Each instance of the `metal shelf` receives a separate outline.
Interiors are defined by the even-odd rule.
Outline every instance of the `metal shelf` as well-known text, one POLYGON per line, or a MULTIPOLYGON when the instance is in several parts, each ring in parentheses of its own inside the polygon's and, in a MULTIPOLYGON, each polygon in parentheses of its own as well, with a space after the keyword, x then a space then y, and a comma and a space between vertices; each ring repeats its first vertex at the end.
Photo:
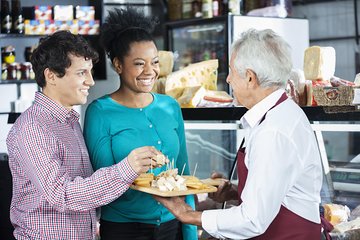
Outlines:
POLYGON ((36 83, 36 81, 34 80, 0 80, 0 84, 17 84, 32 83, 36 83))
MULTIPOLYGON (((310 122, 317 121, 360 121, 360 106, 319 106, 315 107, 302 107, 310 122)), ((234 121, 238 120, 246 113, 247 109, 243 107, 232 107, 228 108, 183 108, 182 112, 184 120, 195 121, 234 121)))

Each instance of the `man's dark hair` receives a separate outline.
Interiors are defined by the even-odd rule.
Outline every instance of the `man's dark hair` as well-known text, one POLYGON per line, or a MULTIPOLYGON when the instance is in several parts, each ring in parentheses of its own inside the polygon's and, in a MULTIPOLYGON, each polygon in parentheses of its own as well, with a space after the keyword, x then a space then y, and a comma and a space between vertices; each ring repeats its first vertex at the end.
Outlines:
POLYGON ((44 70, 48 67, 51 71, 55 72, 58 77, 62 77, 66 74, 66 69, 71 66, 71 61, 69 57, 69 53, 78 57, 83 57, 87 59, 91 59, 94 63, 98 61, 98 53, 93 49, 92 49, 88 43, 82 36, 73 34, 68 31, 58 31, 53 34, 41 39, 38 47, 34 51, 31 56, 31 61, 37 83, 40 87, 44 87, 46 84, 44 70))
POLYGON ((155 17, 148 17, 144 15, 143 11, 130 7, 126 7, 128 8, 116 9, 109 11, 104 23, 101 28, 101 43, 111 61, 113 61, 116 56, 122 63, 124 58, 128 54, 130 49, 130 45, 135 42, 150 41, 155 43, 153 38, 152 33, 159 20, 155 17))

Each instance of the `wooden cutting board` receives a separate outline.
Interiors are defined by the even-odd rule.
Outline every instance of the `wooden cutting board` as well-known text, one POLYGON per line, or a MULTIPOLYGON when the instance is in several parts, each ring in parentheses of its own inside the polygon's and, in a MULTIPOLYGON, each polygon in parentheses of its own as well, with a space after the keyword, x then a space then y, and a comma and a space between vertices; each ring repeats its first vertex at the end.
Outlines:
POLYGON ((165 197, 169 197, 182 196, 195 194, 202 193, 216 192, 217 190, 217 188, 213 186, 209 185, 204 189, 189 189, 185 191, 161 191, 157 188, 151 187, 147 187, 137 186, 132 184, 130 187, 132 189, 147 193, 159 196, 165 197))

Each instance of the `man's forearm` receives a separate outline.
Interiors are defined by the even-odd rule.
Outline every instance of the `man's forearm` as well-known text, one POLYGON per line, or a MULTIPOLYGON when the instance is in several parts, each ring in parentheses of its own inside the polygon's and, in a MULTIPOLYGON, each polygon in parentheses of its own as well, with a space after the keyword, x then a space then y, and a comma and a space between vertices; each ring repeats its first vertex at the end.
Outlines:
POLYGON ((201 218, 202 212, 192 210, 190 211, 184 211, 180 213, 179 214, 178 219, 182 222, 186 224, 190 224, 200 226, 202 225, 201 218))

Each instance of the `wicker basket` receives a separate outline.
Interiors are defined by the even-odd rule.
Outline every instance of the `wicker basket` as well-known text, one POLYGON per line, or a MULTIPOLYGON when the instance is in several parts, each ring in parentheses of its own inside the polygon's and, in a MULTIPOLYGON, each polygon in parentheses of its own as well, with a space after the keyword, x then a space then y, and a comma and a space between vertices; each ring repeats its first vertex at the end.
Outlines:
POLYGON ((315 86, 314 88, 313 86, 313 95, 314 99, 319 106, 337 106, 352 105, 352 104, 354 97, 354 87, 350 86, 328 87, 315 86))

